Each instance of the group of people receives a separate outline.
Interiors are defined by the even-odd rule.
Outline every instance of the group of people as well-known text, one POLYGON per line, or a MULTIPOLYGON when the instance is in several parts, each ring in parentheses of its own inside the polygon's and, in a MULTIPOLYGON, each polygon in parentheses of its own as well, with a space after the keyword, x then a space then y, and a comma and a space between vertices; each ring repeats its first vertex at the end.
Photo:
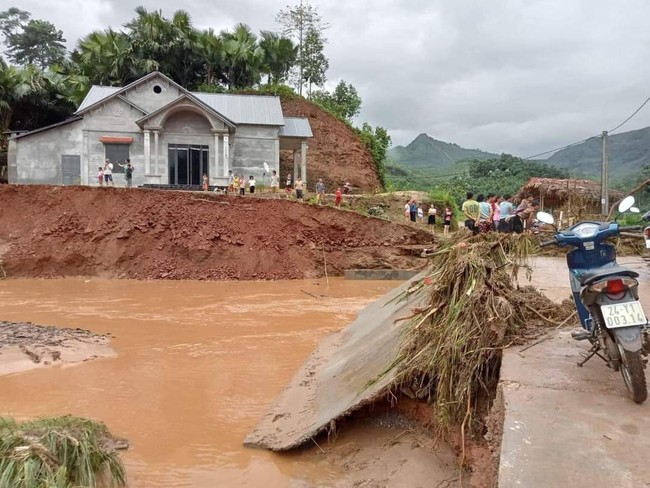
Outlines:
MULTIPOLYGON (((424 210, 421 204, 417 202, 416 198, 412 197, 405 205, 404 210, 406 220, 412 222, 424 222, 424 210)), ((453 213, 452 209, 448 206, 446 206, 442 214, 443 222, 443 234, 448 235, 450 230, 453 213)), ((438 213, 436 208, 432 203, 427 210, 427 225, 431 226, 432 231, 435 227, 436 221, 436 217, 438 213)))
MULTIPOLYGON (((98 178, 99 186, 114 186, 113 173, 114 166, 108 158, 107 158, 103 167, 101 166, 98 167, 98 178)), ((118 166, 124 169, 124 173, 126 182, 126 187, 128 188, 132 187, 132 183, 134 168, 129 158, 127 158, 124 163, 117 162, 118 166)))
MULTIPOLYGON (((241 196, 245 195, 247 186, 250 194, 255 194, 256 181, 253 175, 249 175, 248 180, 242 175, 235 175, 229 170, 229 176, 227 193, 238 194, 241 196)), ((206 174, 203 175, 203 187, 207 192, 208 186, 208 178, 206 174)))
POLYGON ((534 214, 539 206, 539 202, 528 197, 523 198, 515 208, 510 195, 501 195, 490 193, 486 195, 480 193, 475 200, 473 192, 468 192, 467 197, 462 206, 462 210, 465 220, 465 227, 475 234, 492 231, 521 233, 527 229, 531 229, 534 214))

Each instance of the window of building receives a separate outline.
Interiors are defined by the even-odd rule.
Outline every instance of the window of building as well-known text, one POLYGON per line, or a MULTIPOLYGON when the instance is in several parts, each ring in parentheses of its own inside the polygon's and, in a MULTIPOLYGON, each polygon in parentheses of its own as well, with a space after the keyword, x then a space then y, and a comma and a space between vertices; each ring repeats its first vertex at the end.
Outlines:
POLYGON ((104 143, 105 151, 105 158, 110 160, 113 165, 113 173, 124 173, 124 168, 119 165, 125 165, 126 161, 129 157, 129 144, 116 144, 104 143))

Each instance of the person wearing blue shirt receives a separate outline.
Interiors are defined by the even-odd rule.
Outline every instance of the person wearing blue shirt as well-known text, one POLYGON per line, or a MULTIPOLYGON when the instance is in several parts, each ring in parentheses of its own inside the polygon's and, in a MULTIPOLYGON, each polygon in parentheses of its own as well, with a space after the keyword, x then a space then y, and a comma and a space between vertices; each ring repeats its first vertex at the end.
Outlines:
POLYGON ((513 205, 510 201, 511 197, 510 195, 504 195, 503 200, 499 205, 500 211, 499 232, 507 233, 512 232, 511 219, 514 215, 514 209, 513 205))

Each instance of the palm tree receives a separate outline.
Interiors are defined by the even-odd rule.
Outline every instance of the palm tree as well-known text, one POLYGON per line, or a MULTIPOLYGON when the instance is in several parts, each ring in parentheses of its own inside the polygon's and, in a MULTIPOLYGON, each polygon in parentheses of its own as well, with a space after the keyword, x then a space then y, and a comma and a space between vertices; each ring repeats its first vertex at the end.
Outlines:
POLYGON ((246 24, 236 24, 234 32, 222 31, 221 35, 224 51, 225 76, 227 85, 230 89, 235 88, 251 87, 259 82, 263 56, 263 52, 257 43, 257 37, 246 24))
POLYGON ((79 41, 77 50, 72 53, 71 59, 78 67, 81 74, 88 77, 91 83, 113 86, 113 85, 122 86, 138 78, 157 67, 154 61, 139 57, 135 51, 133 43, 127 35, 123 33, 108 29, 104 31, 94 31, 79 41))
POLYGON ((213 29, 210 28, 202 32, 197 35, 195 48, 199 57, 203 63, 205 71, 205 77, 204 82, 208 85, 214 85, 218 79, 223 79, 222 70, 224 54, 223 48, 222 39, 215 34, 213 29))
MULTIPOLYGON (((0 65, 0 131, 4 132, 10 129, 31 129, 28 123, 22 121, 14 122, 15 126, 10 128, 12 121, 19 105, 27 101, 38 104, 40 100, 44 102, 45 87, 42 74, 38 68, 32 65, 22 68, 18 68, 6 65, 3 61, 0 65)), ((24 113, 22 118, 28 118, 28 114, 24 113)))
POLYGON ((267 75, 267 84, 277 84, 286 81, 290 70, 294 65, 298 57, 299 48, 288 38, 282 37, 275 33, 267 31, 262 31, 259 45, 263 52, 263 58, 262 69, 267 75))

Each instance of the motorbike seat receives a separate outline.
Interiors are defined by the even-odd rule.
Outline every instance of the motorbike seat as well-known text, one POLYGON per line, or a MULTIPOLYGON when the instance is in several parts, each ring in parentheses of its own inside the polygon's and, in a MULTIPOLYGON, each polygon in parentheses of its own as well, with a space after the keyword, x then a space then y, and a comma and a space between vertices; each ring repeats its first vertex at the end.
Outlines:
POLYGON ((579 279, 581 286, 588 286, 596 282, 611 276, 622 276, 634 278, 639 277, 639 273, 636 272, 618 265, 615 265, 590 271, 580 274, 579 279))

